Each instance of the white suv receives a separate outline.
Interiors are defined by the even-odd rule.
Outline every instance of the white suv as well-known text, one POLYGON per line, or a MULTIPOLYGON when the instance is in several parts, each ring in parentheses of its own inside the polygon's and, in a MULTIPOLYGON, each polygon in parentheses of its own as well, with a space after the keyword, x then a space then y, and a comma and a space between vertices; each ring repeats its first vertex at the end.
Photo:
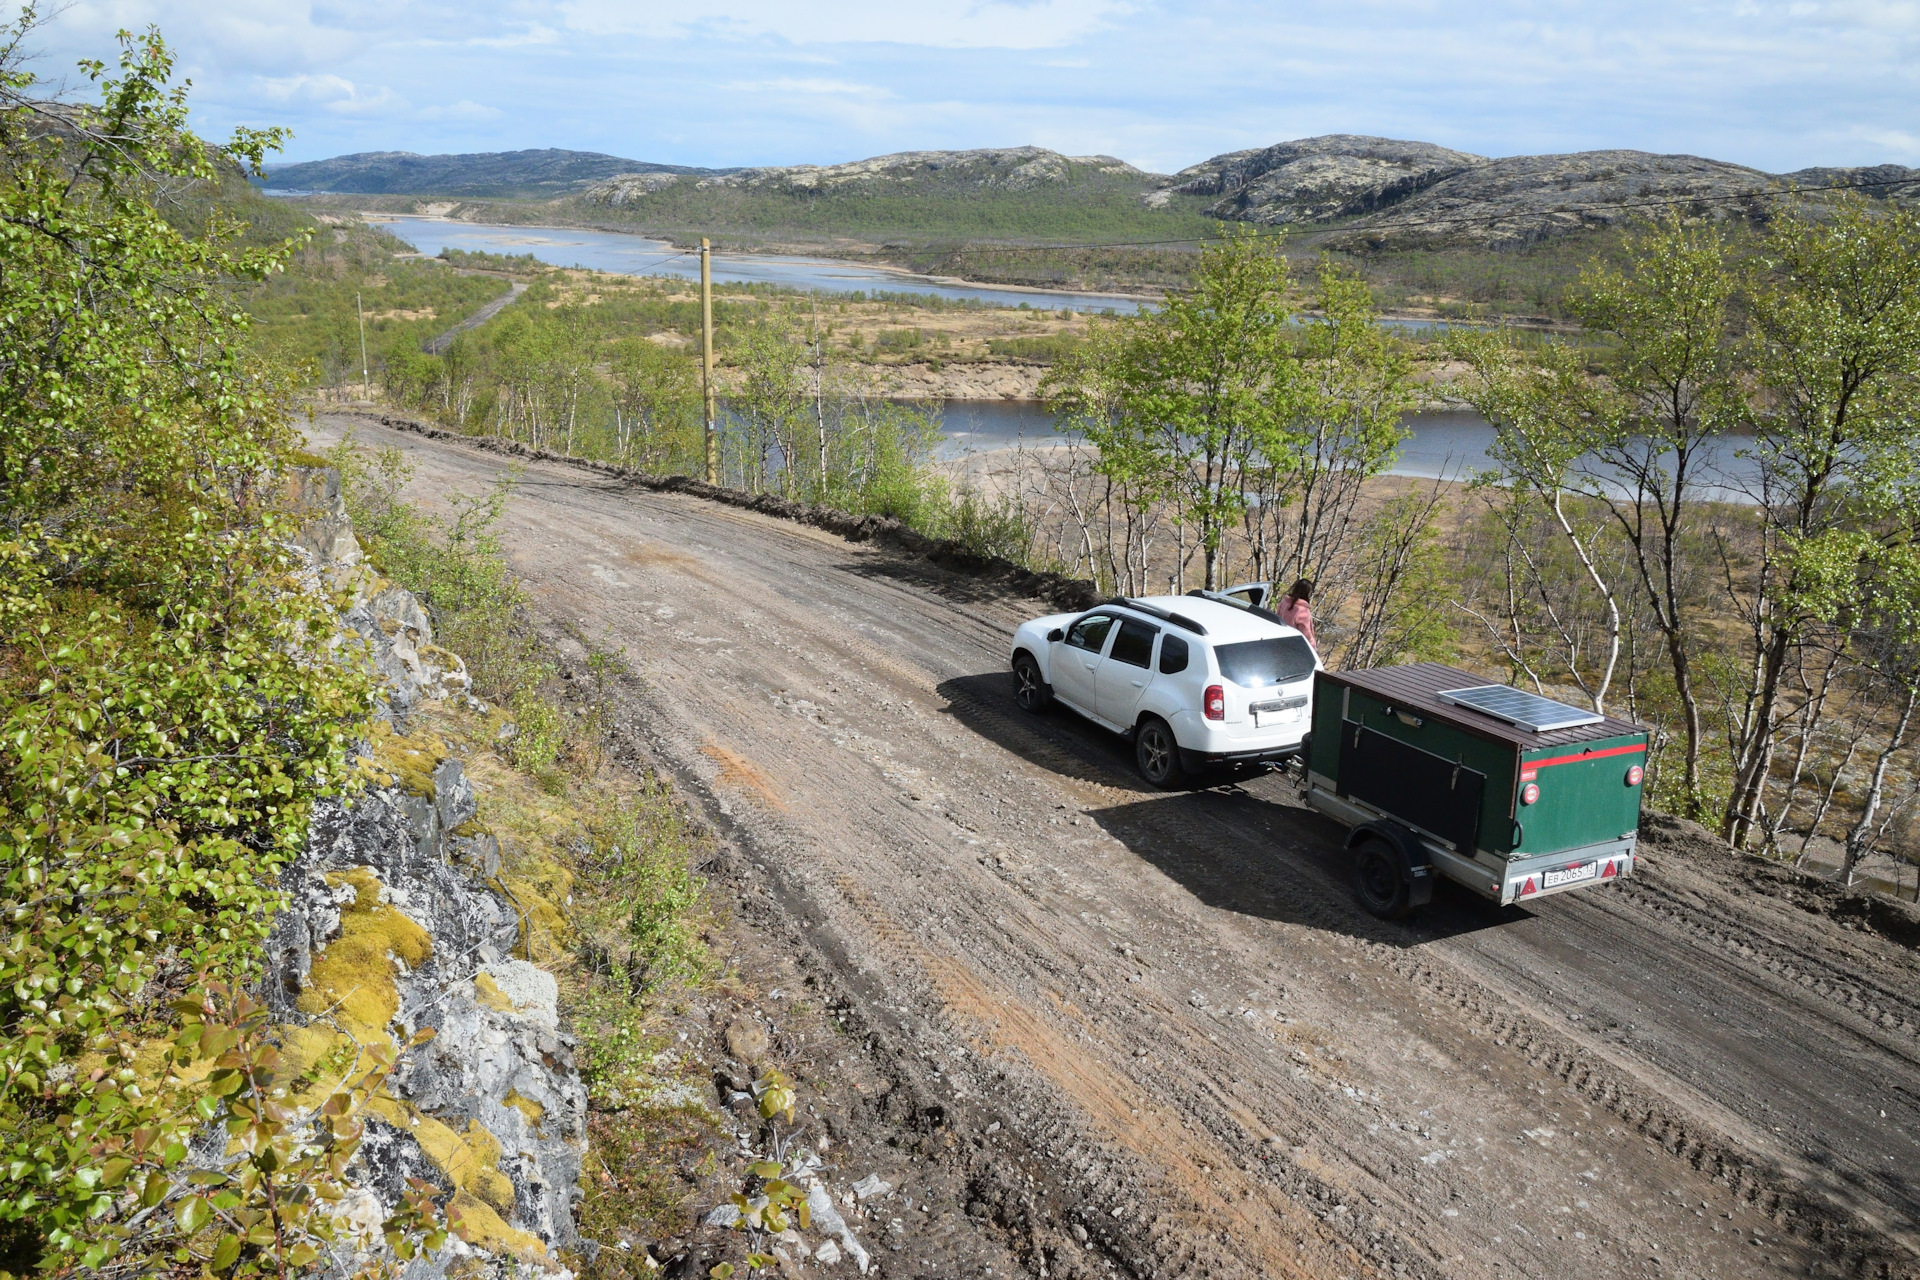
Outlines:
POLYGON ((1111 600, 1085 613, 1046 616, 1024 623, 1014 634, 1011 656, 1018 703, 1030 712, 1044 711, 1055 699, 1097 723, 1133 738, 1140 773, 1153 786, 1168 787, 1210 766, 1236 766, 1278 762, 1300 753, 1311 723, 1311 690, 1320 659, 1305 638, 1268 611, 1246 604, 1243 591, 1111 600))

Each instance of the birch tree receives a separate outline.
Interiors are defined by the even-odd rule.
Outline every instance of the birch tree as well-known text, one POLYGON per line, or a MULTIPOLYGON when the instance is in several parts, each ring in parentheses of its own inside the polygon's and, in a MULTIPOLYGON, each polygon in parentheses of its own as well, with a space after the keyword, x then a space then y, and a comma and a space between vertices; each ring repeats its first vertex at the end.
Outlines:
POLYGON ((1758 826, 1778 737, 1793 708, 1785 699, 1797 647, 1811 630, 1827 624, 1856 601, 1852 576, 1840 570, 1877 553, 1890 517, 1912 506, 1914 457, 1920 436, 1920 210, 1875 211, 1859 202, 1844 202, 1822 221, 1788 210, 1777 219, 1750 271, 1751 334, 1746 353, 1756 387, 1748 408, 1759 468, 1753 569, 1727 578, 1747 622, 1746 687, 1737 698, 1732 727, 1733 785, 1721 818, 1723 835, 1742 848, 1758 826))

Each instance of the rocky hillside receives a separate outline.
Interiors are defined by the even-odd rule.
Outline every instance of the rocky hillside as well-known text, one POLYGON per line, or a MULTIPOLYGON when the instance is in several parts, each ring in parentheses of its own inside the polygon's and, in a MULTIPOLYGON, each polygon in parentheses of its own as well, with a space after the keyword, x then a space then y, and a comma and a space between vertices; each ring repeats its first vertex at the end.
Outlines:
POLYGON ((1042 148, 1028 146, 1012 148, 903 152, 830 166, 781 166, 689 173, 664 172, 658 168, 616 175, 583 191, 582 200, 618 207, 677 185, 694 189, 734 188, 773 193, 956 191, 961 190, 1021 192, 1088 182, 1145 186, 1156 177, 1110 156, 1067 156, 1042 148))
POLYGON ((268 182, 273 188, 355 194, 399 194, 486 198, 528 197, 551 198, 573 193, 616 174, 706 174, 714 171, 648 163, 599 153, 552 149, 432 156, 393 151, 350 154, 313 162, 268 165, 268 182))
MULTIPOLYGON (((409 721, 431 703, 473 703, 463 661, 433 643, 432 623, 412 593, 376 575, 364 560, 332 468, 296 467, 287 488, 303 523, 296 544, 310 589, 351 598, 345 618, 385 688, 385 703, 354 765, 370 782, 358 795, 315 804, 305 851, 280 877, 287 904, 273 920, 262 992, 274 1018, 291 1078, 326 1084, 367 1051, 404 1055, 384 1091, 367 1104, 365 1139, 348 1167, 332 1261, 342 1274, 400 1262, 382 1242, 381 1227, 415 1179, 435 1189, 460 1227, 441 1252, 418 1256, 404 1270, 410 1280, 514 1280, 571 1274, 559 1265, 562 1252, 580 1247, 574 1218, 586 1138, 586 1092, 574 1063, 575 1039, 558 1024, 556 979, 516 953, 530 912, 553 909, 509 892, 501 876, 501 849, 460 760, 431 732, 409 721)), ((311 1108, 326 1090, 292 1100, 311 1108)))
POLYGON ((1920 177, 1920 171, 1887 164, 1869 169, 1819 168, 1780 175, 1701 157, 1618 150, 1491 159, 1423 143, 1353 135, 1329 135, 1225 154, 1185 170, 1143 199, 1150 205, 1179 194, 1213 197, 1207 211, 1217 218, 1269 225, 1343 225, 1365 233, 1368 240, 1437 241, 1514 245, 1577 229, 1617 225, 1642 215, 1647 208, 1669 201, 1698 201, 1700 208, 1734 216, 1757 210, 1757 195, 1789 188, 1871 182, 1865 193, 1882 198, 1920 192, 1920 186, 1896 185, 1920 177))
POLYGON ((1488 163, 1485 157, 1450 150, 1431 144, 1352 135, 1331 135, 1224 154, 1181 171, 1168 186, 1148 196, 1150 204, 1177 193, 1216 197, 1208 211, 1217 217, 1271 224, 1321 221, 1374 211, 1470 168, 1488 163))

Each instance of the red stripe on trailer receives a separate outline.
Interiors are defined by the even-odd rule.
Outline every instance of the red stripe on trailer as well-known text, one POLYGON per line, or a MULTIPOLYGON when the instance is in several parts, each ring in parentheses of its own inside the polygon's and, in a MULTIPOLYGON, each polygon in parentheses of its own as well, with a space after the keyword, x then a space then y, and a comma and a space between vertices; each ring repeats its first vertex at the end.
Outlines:
POLYGON ((1523 762, 1522 769, 1533 769, 1588 760, 1594 760, 1631 753, 1640 753, 1646 751, 1646 743, 1640 743, 1578 754, 1533 761, 1523 762))

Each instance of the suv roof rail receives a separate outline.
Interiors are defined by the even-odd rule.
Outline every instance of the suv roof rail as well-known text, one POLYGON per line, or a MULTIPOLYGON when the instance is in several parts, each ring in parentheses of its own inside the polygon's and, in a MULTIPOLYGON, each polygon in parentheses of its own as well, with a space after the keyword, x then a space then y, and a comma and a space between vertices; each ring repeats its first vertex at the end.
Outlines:
POLYGON ((1204 626, 1190 618, 1138 600, 1117 596, 1102 603, 1106 605, 1124 607, 1156 618, 1200 636, 1209 634, 1204 626))
POLYGON ((1284 626, 1291 626, 1285 620, 1275 613, 1264 608, 1227 594, 1196 588, 1188 591, 1187 595, 1212 600, 1238 608, 1262 619, 1284 626))

